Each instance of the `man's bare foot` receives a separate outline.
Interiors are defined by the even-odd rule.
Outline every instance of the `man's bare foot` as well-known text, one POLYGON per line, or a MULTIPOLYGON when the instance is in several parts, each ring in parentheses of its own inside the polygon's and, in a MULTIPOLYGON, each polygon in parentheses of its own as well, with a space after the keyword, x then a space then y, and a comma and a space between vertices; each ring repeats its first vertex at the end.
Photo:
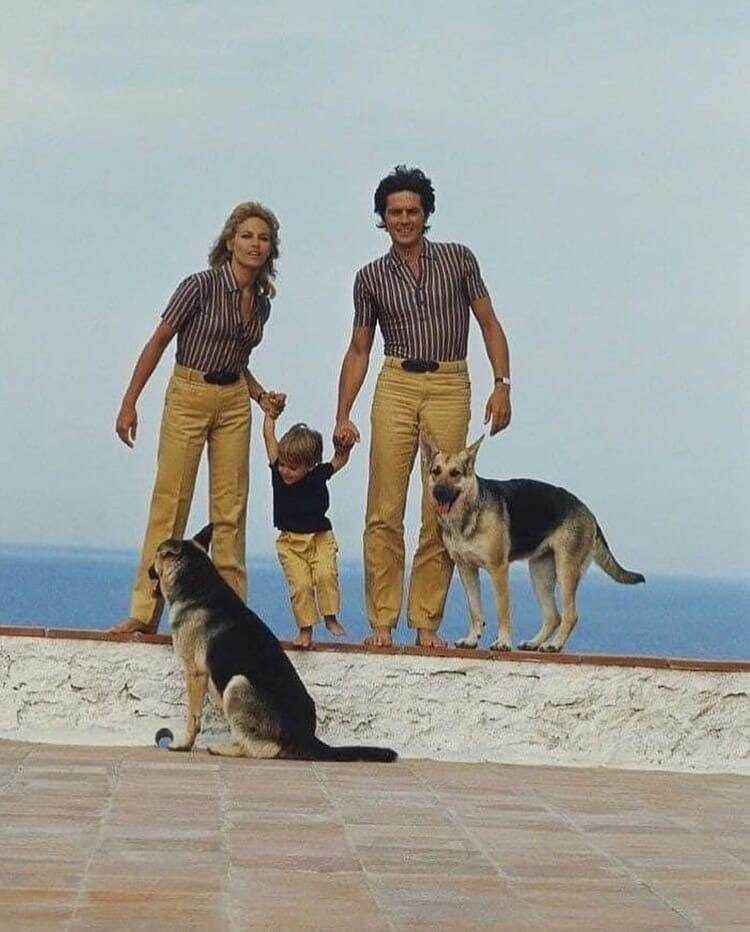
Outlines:
POLYGON ((312 641, 312 626, 300 627, 297 637, 294 639, 293 644, 302 648, 310 648, 312 641))
POLYGON ((145 622, 139 619, 128 617, 109 629, 108 633, 115 634, 156 634, 158 627, 158 621, 156 624, 145 622))
POLYGON ((443 648, 447 646, 447 642, 438 636, 436 632, 429 629, 419 628, 417 632, 416 642, 417 646, 429 648, 443 648))
POLYGON ((370 635, 365 639, 364 644, 367 646, 384 647, 388 647, 392 646, 392 629, 388 626, 374 626, 370 635))
POLYGON ((324 617, 326 629, 333 635, 337 637, 343 636, 346 633, 344 628, 338 621, 335 615, 328 615, 324 617))

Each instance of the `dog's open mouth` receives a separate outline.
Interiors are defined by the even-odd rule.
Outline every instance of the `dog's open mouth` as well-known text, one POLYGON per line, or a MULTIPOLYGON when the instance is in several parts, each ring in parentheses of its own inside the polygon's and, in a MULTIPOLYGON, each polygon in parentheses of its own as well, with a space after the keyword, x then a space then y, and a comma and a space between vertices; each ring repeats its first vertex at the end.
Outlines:
POLYGON ((452 506, 458 497, 459 491, 451 488, 448 489, 439 487, 433 488, 433 497, 436 512, 438 516, 444 516, 448 514, 452 506))

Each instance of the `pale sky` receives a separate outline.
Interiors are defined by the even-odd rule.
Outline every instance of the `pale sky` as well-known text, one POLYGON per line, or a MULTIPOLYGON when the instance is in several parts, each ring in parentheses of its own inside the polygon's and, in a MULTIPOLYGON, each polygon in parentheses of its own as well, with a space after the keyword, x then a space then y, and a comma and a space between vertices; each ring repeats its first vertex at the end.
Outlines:
MULTIPOLYGON (((750 14, 745 2, 550 2, 386 3, 16 2, 4 4, 0 44, 2 63, 2 310, 0 316, 0 542, 138 548, 154 475, 158 421, 174 351, 171 347, 139 403, 140 431, 135 452, 117 442, 112 427, 132 366, 178 281, 205 266, 208 249, 235 203, 256 198, 270 206, 282 221, 279 296, 251 367, 265 385, 289 393, 287 424, 303 419, 331 437, 338 371, 352 324, 351 288, 354 271, 389 247, 372 214, 372 193, 380 177, 400 162, 421 166, 434 180, 438 201, 430 237, 467 243, 474 251, 511 344, 514 412, 511 428, 483 445, 477 471, 491 477, 529 476, 568 486, 594 510, 620 563, 643 572, 737 577, 750 570, 750 497, 748 493, 748 215, 750 14)), ((369 376, 354 412, 364 440, 331 488, 333 520, 344 558, 359 559, 366 483, 369 404, 383 346, 378 336, 369 376)), ((248 551, 273 555, 269 478, 255 417, 248 551)), ((491 376, 477 327, 473 325, 469 360, 473 383, 472 439, 478 436, 491 376)), ((191 527, 198 530, 206 516, 205 476, 197 489, 191 527)), ((416 538, 417 473, 408 516, 410 541, 416 538)))

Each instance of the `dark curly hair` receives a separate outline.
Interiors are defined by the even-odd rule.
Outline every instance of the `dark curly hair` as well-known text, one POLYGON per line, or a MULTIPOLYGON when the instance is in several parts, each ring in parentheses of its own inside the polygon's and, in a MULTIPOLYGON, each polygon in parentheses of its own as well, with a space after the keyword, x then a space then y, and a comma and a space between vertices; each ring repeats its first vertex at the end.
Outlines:
MULTIPOLYGON (((435 211, 435 193, 431 180, 418 168, 408 168, 404 165, 397 165, 392 172, 380 181, 374 195, 374 210, 380 217, 382 221, 376 225, 381 229, 385 228, 385 222, 386 200, 389 195, 397 192, 408 191, 418 194, 426 219, 435 211)), ((424 231, 428 230, 429 226, 425 224, 424 231)))

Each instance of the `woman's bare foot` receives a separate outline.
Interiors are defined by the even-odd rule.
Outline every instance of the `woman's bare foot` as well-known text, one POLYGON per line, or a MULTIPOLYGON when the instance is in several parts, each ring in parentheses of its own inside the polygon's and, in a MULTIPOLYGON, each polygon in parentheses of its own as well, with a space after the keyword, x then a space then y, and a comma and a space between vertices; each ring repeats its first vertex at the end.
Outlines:
POLYGON ((155 634, 158 628, 158 622, 153 624, 134 618, 128 617, 111 628, 108 633, 117 634, 155 634))
POLYGON ((364 644, 367 646, 384 647, 388 647, 392 646, 392 629, 388 626, 374 626, 370 635, 365 639, 364 644))
POLYGON ((436 632, 429 629, 419 628, 417 632, 416 642, 417 646, 429 648, 443 648, 447 646, 447 642, 438 636, 436 632))
POLYGON ((326 615, 324 617, 326 629, 333 635, 337 637, 343 636, 346 633, 344 628, 338 621, 335 615, 326 615))
POLYGON ((302 648, 310 648, 312 641, 312 626, 300 627, 297 637, 294 639, 293 644, 302 648))

